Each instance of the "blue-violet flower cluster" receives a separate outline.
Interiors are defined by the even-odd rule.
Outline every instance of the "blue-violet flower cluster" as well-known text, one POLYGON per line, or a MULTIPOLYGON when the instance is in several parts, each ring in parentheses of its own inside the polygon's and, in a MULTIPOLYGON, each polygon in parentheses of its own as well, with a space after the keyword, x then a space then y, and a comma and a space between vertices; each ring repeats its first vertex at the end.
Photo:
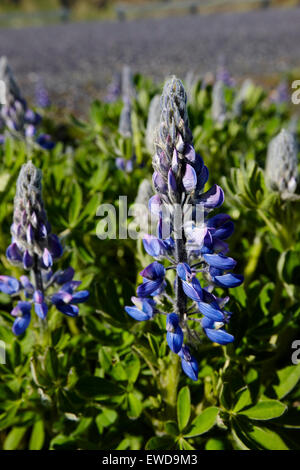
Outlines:
POLYGON ((63 271, 52 271, 53 261, 62 256, 63 249, 59 239, 51 230, 51 226, 47 219, 42 197, 42 173, 30 161, 23 165, 18 176, 14 207, 13 223, 11 227, 12 240, 6 252, 7 258, 11 264, 19 266, 25 269, 29 275, 22 275, 19 279, 4 275, 0 275, 0 291, 10 295, 13 300, 19 300, 10 313, 15 319, 13 326, 13 332, 17 335, 22 334, 30 324, 32 307, 33 305, 36 314, 41 320, 45 320, 51 303, 60 311, 66 315, 73 317, 77 316, 79 310, 77 304, 85 301, 90 293, 86 290, 78 291, 77 289, 82 282, 73 280, 74 270, 70 267, 63 271))
POLYGON ((125 307, 126 312, 137 321, 149 320, 156 314, 166 314, 166 338, 170 349, 180 357, 183 370, 193 381, 198 379, 198 364, 189 347, 200 337, 194 326, 200 325, 204 333, 211 341, 224 345, 233 341, 234 337, 226 331, 225 327, 232 314, 224 308, 230 297, 220 298, 213 294, 214 287, 228 288, 238 286, 244 281, 242 276, 231 272, 237 263, 234 259, 227 256, 228 246, 225 240, 231 235, 234 229, 233 223, 227 214, 221 213, 210 217, 211 210, 221 207, 224 200, 223 190, 215 183, 209 190, 203 191, 208 178, 208 170, 199 154, 195 152, 188 120, 185 90, 180 80, 173 76, 165 85, 161 99, 161 116, 155 143, 156 152, 153 158, 153 184, 156 194, 150 198, 149 207, 151 213, 157 215, 157 235, 144 235, 143 243, 145 249, 155 260, 140 273, 144 281, 137 287, 137 296, 132 298, 133 306, 125 307), (166 275, 170 270, 175 272, 174 295, 170 296, 166 291, 167 284, 166 275), (201 285, 198 277, 200 272, 204 281, 201 285))

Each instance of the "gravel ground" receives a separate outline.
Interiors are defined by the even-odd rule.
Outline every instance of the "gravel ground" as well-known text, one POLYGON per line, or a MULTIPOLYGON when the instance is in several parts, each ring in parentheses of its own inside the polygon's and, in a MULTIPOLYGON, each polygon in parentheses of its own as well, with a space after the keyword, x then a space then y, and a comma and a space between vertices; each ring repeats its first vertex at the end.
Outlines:
POLYGON ((245 13, 219 14, 158 19, 149 19, 126 22, 101 22, 61 24, 39 28, 7 29, 0 29, 0 54, 7 56, 20 84, 23 88, 25 96, 33 97, 33 84, 34 74, 42 77, 54 100, 58 105, 74 110, 78 113, 84 113, 92 97, 101 97, 114 71, 119 70, 124 63, 130 64, 135 72, 141 72, 159 80, 172 73, 184 78, 187 71, 192 69, 200 74, 215 70, 219 55, 225 56, 227 67, 237 78, 248 75, 256 78, 270 76, 300 66, 300 8, 293 9, 259 10, 245 13))

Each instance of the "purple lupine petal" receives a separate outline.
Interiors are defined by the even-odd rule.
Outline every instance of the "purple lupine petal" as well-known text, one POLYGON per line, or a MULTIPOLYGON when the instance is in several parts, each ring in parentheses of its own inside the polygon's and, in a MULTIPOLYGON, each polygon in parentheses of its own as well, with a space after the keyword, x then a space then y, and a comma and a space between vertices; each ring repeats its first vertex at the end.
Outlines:
MULTIPOLYGON (((48 242, 50 251, 53 258, 59 258, 62 256, 63 252, 63 248, 57 235, 53 234, 50 234, 48 238, 48 242)), ((50 231, 47 227, 47 231, 50 232, 51 228, 50 231)))
POLYGON ((174 312, 167 315, 166 328, 168 332, 174 332, 178 326, 179 324, 180 319, 178 315, 174 312))
POLYGON ((178 174, 179 168, 179 160, 178 153, 175 147, 174 149, 172 158, 172 162, 171 166, 172 170, 176 176, 177 172, 178 174))
POLYGON ((89 297, 90 294, 88 290, 81 290, 83 291, 79 291, 74 294, 73 294, 72 298, 72 302, 76 304, 78 303, 82 303, 86 301, 89 297))
POLYGON ((203 257, 206 262, 211 266, 220 269, 224 270, 228 270, 232 269, 236 266, 236 262, 233 258, 227 257, 222 254, 204 254, 203 257))
POLYGON ((167 342, 170 348, 174 353, 178 353, 181 350, 183 342, 184 337, 182 329, 178 326, 173 333, 168 331, 166 336, 167 338, 167 342))
POLYGON ((145 251, 151 256, 155 257, 160 255, 163 250, 162 251, 163 246, 156 236, 146 234, 143 239, 143 243, 145 251))
POLYGON ((10 245, 9 246, 6 251, 6 256, 10 262, 22 262, 22 254, 19 249, 16 243, 15 242, 10 245))
POLYGON ((214 236, 220 239, 226 239, 230 237, 234 231, 234 223, 231 221, 226 222, 223 226, 219 228, 214 232, 214 236))
POLYGON ((168 188, 170 193, 176 193, 177 191, 177 185, 175 176, 171 168, 168 173, 168 188))
POLYGON ((190 161, 190 162, 194 162, 196 159, 196 153, 194 147, 192 145, 188 144, 186 147, 184 155, 186 159, 190 161))
POLYGON ((145 321, 150 319, 151 317, 146 313, 142 311, 135 307, 130 307, 126 306, 125 309, 126 312, 133 318, 138 321, 145 321))
POLYGON ((234 341, 234 336, 221 329, 215 329, 205 328, 204 331, 208 338, 213 342, 217 343, 221 345, 225 345, 234 341))
POLYGON ((210 227, 218 228, 230 220, 230 216, 229 215, 224 213, 220 213, 212 217, 207 220, 207 226, 210 227))
POLYGON ((191 165, 187 164, 186 165, 185 173, 182 179, 182 183, 184 188, 186 192, 190 192, 194 190, 196 188, 197 182, 197 177, 196 173, 194 169, 191 165))
POLYGON ((223 204, 224 200, 224 195, 223 191, 220 186, 219 186, 215 184, 206 192, 200 195, 198 202, 202 204, 206 209, 213 209, 219 207, 223 204))
POLYGON ((149 280, 153 280, 162 279, 165 275, 165 269, 163 265, 156 261, 155 261, 149 265, 142 271, 140 273, 141 276, 149 280))
POLYGON ((21 317, 17 317, 13 324, 12 329, 13 333, 17 336, 18 336, 25 332, 30 323, 31 317, 30 313, 21 317))
POLYGON ((13 277, 10 276, 0 275, 0 291, 1 291, 6 294, 10 295, 15 293, 19 291, 20 288, 19 281, 13 277))
POLYGON ((194 276, 189 265, 186 263, 178 263, 177 268, 177 273, 181 280, 190 282, 194 276))
POLYGON ((181 362, 182 368, 185 374, 190 378, 195 381, 199 380, 198 379, 198 364, 195 358, 191 355, 188 347, 187 346, 183 346, 181 350, 180 350, 178 354, 181 359, 181 362))
POLYGON ((242 275, 241 275, 230 273, 223 275, 218 275, 213 277, 214 282, 218 285, 222 287, 228 288, 235 287, 241 285, 244 279, 242 275))
POLYGON ((209 173, 208 169, 204 164, 201 169, 197 174, 197 190, 201 191, 204 187, 207 182, 209 177, 209 173))
POLYGON ((40 290, 36 290, 33 295, 34 302, 38 304, 42 304, 44 300, 44 296, 42 292, 40 290))
POLYGON ((46 248, 44 248, 43 254, 42 258, 44 266, 47 268, 51 267, 53 263, 53 259, 51 254, 49 250, 46 248))
POLYGON ((198 304, 199 309, 202 314, 207 317, 213 321, 222 321, 224 320, 224 316, 222 312, 218 307, 211 304, 200 301, 198 304))
POLYGON ((153 184, 156 191, 161 193, 166 194, 168 190, 168 188, 167 184, 162 176, 159 172, 155 171, 152 178, 153 184))
POLYGON ((33 259, 31 255, 29 254, 28 250, 26 250, 23 255, 23 264, 25 269, 30 269, 32 267, 33 263, 33 259))
POLYGON ((78 316, 79 310, 79 308, 75 305, 69 304, 65 304, 63 301, 55 303, 56 308, 63 313, 68 316, 74 317, 78 316))
POLYGON ((161 285, 162 284, 162 280, 160 279, 158 280, 153 281, 151 280, 147 280, 137 287, 137 295, 140 297, 147 297, 157 291, 161 285))
POLYGON ((48 307, 46 303, 42 302, 43 303, 35 303, 34 305, 35 311, 39 318, 44 319, 46 318, 48 311, 48 307))
POLYGON ((150 212, 155 215, 159 215, 162 209, 162 203, 161 199, 159 195, 155 195, 150 198, 148 205, 150 212))
POLYGON ((62 271, 58 271, 54 276, 54 282, 60 285, 68 282, 72 280, 74 276, 75 272, 73 268, 72 267, 68 267, 66 270, 62 271))
POLYGON ((73 298, 72 294, 68 292, 60 291, 52 295, 51 300, 52 303, 56 305, 57 304, 62 302, 66 304, 70 304, 72 302, 73 298))
POLYGON ((185 293, 188 297, 197 302, 201 301, 202 299, 202 289, 200 284, 197 278, 194 277, 191 281, 192 282, 180 281, 182 282, 182 286, 185 293))
POLYGON ((73 291, 78 287, 81 285, 81 281, 76 281, 72 280, 68 282, 64 283, 60 289, 62 291, 67 292, 71 294, 73 294, 73 291))
POLYGON ((33 285, 30 281, 28 277, 24 275, 23 274, 20 278, 21 283, 24 289, 25 289, 28 294, 33 294, 34 290, 34 286, 33 285))

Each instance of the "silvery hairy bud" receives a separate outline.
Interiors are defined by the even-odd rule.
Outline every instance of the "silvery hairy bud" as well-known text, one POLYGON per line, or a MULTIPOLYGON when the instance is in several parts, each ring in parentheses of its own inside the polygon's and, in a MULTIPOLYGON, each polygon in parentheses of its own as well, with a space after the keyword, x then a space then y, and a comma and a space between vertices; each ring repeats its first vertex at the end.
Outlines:
POLYGON ((127 101, 124 101, 123 107, 121 113, 119 121, 119 125, 118 130, 122 137, 126 138, 130 138, 132 135, 131 113, 131 103, 127 101))
POLYGON ((47 219, 42 197, 42 172, 38 169, 30 161, 23 165, 18 176, 16 194, 14 201, 14 208, 13 223, 11 227, 12 241, 11 245, 7 248, 7 257, 12 264, 23 264, 25 269, 31 269, 34 263, 38 263, 41 268, 46 269, 52 266, 53 259, 62 255, 62 248, 57 236, 51 233, 51 227, 47 219))
POLYGON ((152 99, 150 103, 146 131, 146 146, 148 150, 152 155, 155 150, 155 143, 154 145, 156 133, 159 123, 161 110, 160 107, 160 95, 155 95, 152 99))
POLYGON ((266 166, 266 182, 270 189, 277 191, 283 194, 292 194, 296 191, 298 175, 297 146, 295 140, 292 134, 284 129, 282 129, 280 133, 271 140, 268 147, 266 166))
POLYGON ((25 101, 22 97, 18 86, 15 80, 12 72, 10 68, 6 57, 1 57, 0 62, 0 79, 5 85, 5 103, 1 108, 1 115, 5 122, 8 128, 13 131, 23 131, 24 127, 25 119, 25 114, 27 109, 25 101))
POLYGON ((219 81, 215 82, 212 92, 212 109, 211 111, 213 120, 218 123, 223 123, 226 119, 226 105, 224 93, 224 86, 223 82, 219 80, 219 81))

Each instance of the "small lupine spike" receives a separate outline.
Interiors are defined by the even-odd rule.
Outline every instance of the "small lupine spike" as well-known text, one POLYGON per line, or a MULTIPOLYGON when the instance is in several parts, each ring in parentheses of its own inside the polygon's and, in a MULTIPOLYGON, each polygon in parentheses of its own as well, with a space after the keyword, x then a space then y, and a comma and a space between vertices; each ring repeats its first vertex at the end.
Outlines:
POLYGON ((282 129, 278 135, 273 138, 269 144, 268 148, 265 173, 266 175, 266 181, 269 188, 282 194, 288 193, 289 194, 293 194, 296 190, 298 178, 298 170, 297 147, 294 136, 289 132, 284 129, 282 129))
POLYGON ((150 103, 148 115, 145 141, 146 139, 146 146, 149 152, 149 153, 153 154, 155 150, 155 145, 154 143, 156 138, 156 134, 159 123, 161 110, 160 105, 160 95, 155 95, 152 99, 150 103))
POLYGON ((217 123, 223 124, 226 119, 227 111, 224 93, 224 86, 223 82, 219 80, 214 84, 212 92, 212 106, 211 111, 213 120, 217 123))

